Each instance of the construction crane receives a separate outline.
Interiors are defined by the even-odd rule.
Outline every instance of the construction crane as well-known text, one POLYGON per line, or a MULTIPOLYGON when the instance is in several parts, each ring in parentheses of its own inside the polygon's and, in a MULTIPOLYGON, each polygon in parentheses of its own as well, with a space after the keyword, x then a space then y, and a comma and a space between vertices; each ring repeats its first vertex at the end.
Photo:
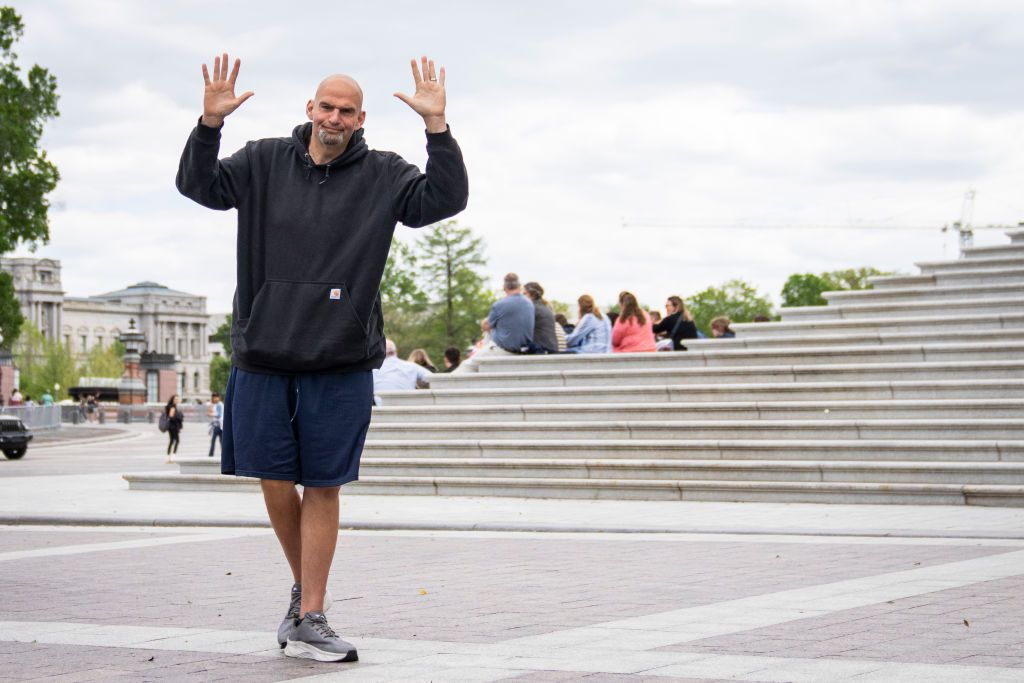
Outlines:
POLYGON ((973 236, 975 230, 990 229, 1008 230, 1020 226, 1024 223, 1020 223, 1016 225, 994 224, 979 226, 972 225, 976 192, 974 189, 969 187, 964 196, 960 220, 953 222, 951 226, 943 226, 942 230, 943 234, 950 230, 957 231, 959 244, 961 254, 965 248, 973 247, 973 236))

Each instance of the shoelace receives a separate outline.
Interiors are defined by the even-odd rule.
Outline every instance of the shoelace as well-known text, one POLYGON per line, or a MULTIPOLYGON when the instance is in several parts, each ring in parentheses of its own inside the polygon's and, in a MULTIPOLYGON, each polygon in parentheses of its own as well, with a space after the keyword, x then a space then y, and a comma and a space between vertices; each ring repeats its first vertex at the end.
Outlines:
POLYGON ((301 604, 301 592, 293 592, 289 608, 285 618, 299 619, 301 604))
POLYGON ((324 617, 310 619, 306 617, 310 623, 317 631, 321 637, 328 638, 339 638, 335 631, 331 628, 324 617))

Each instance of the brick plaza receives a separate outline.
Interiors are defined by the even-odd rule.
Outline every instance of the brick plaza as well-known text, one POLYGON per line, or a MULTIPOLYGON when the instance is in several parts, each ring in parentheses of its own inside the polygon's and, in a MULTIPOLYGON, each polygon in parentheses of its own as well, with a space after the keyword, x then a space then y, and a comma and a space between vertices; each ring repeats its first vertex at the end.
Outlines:
MULTIPOLYGON (((140 425, 99 440, 41 443, 21 462, 0 462, 0 586, 0 681, 93 681, 476 680, 1013 681, 1024 680, 1024 545, 1021 510, 992 508, 457 499, 391 496, 343 496, 343 529, 331 581, 331 623, 361 649, 359 664, 324 664, 284 658, 272 634, 285 609, 290 577, 271 531, 264 526, 259 495, 239 493, 128 492, 119 472, 163 468, 160 436, 140 425)), ((198 433, 183 444, 189 454, 205 447, 198 433)))

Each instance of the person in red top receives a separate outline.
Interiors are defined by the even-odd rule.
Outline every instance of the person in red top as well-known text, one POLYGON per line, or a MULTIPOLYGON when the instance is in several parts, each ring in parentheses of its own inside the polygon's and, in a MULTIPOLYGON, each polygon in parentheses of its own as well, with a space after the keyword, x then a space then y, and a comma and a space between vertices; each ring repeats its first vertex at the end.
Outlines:
POLYGON ((639 305, 635 296, 626 290, 619 294, 620 314, 614 325, 612 333, 612 342, 613 352, 652 352, 656 350, 656 345, 651 320, 639 305))

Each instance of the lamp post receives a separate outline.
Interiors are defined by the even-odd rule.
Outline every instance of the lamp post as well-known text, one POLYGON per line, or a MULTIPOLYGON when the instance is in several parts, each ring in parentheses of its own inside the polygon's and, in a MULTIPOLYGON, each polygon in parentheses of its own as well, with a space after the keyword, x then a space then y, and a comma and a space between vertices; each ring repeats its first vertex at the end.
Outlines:
POLYGON ((145 336, 135 328, 135 322, 133 318, 129 322, 129 330, 119 335, 119 340, 125 347, 124 361, 124 370, 118 386, 119 400, 120 405, 129 407, 125 413, 125 421, 130 423, 132 414, 131 406, 145 404, 145 386, 142 379, 140 367, 141 355, 146 346, 145 336))

